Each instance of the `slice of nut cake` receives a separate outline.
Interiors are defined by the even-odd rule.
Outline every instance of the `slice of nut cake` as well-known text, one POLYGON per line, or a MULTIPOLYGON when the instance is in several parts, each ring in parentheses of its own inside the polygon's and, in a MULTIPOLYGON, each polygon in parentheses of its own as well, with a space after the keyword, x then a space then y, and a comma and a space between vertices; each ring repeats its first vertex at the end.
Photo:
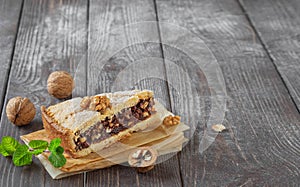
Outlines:
POLYGON ((62 139, 62 144, 66 151, 73 157, 80 157, 85 156, 94 151, 100 150, 130 135, 132 132, 141 130, 159 122, 160 118, 156 115, 155 104, 152 91, 146 90, 141 91, 136 90, 111 93, 107 93, 81 98, 76 98, 51 106, 47 108, 43 106, 41 108, 44 127, 46 130, 50 138, 54 138, 58 137, 62 139))

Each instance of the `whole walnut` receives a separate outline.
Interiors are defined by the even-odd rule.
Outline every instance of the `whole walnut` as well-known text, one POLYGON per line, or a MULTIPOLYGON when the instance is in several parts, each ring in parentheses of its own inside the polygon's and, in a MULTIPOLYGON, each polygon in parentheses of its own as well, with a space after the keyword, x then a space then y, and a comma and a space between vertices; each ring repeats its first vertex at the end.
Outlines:
POLYGON ((18 97, 14 97, 8 101, 6 108, 6 113, 9 120, 10 121, 14 124, 18 126, 21 126, 29 124, 34 118, 36 113, 36 109, 33 103, 27 98, 18 97))
POLYGON ((74 82, 72 76, 68 73, 64 71, 55 71, 49 75, 47 82, 47 87, 49 94, 59 99, 63 99, 69 97, 72 93, 72 91, 74 87, 74 82))

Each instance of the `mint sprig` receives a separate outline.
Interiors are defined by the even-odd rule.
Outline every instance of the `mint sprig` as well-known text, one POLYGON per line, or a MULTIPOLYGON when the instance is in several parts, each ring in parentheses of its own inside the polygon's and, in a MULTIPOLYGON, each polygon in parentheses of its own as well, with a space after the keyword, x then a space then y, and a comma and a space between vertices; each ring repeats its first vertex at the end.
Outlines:
POLYGON ((53 139, 50 143, 49 145, 47 141, 39 140, 33 140, 29 142, 28 146, 24 144, 20 144, 16 139, 12 138, 14 137, 4 136, 0 144, 0 154, 1 154, 6 157, 7 156, 12 156, 13 163, 17 166, 23 166, 31 164, 33 155, 38 155, 44 152, 50 152, 49 160, 52 165, 57 168, 62 166, 66 164, 66 159, 63 154, 64 150, 60 145, 61 143, 61 139, 57 138, 53 139))

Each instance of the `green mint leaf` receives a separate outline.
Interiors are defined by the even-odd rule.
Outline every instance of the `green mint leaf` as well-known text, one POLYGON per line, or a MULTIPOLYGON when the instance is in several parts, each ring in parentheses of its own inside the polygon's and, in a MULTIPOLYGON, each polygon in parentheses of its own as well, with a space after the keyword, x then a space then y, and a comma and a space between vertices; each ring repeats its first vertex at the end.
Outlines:
POLYGON ((32 163, 32 156, 34 155, 38 155, 44 152, 47 148, 48 146, 48 149, 51 153, 49 157, 49 160, 54 167, 61 167, 66 164, 66 159, 63 154, 64 150, 60 145, 61 144, 61 140, 60 138, 56 138, 51 141, 49 145, 48 142, 41 140, 33 140, 29 142, 29 148, 27 145, 21 144, 18 141, 11 137, 7 136, 6 136, 2 138, 2 142, 0 144, 0 154, 1 154, 5 156, 12 156, 13 162, 16 166, 21 166, 28 165, 32 163))
POLYGON ((33 140, 29 142, 29 146, 34 149, 45 149, 43 150, 47 149, 48 145, 48 142, 47 141, 39 140, 33 140))
POLYGON ((49 157, 50 158, 48 158, 52 165, 57 168, 59 167, 63 167, 61 166, 65 165, 66 161, 66 159, 63 154, 57 154, 52 152, 49 157))
POLYGON ((16 150, 16 148, 20 145, 18 141, 13 138, 8 136, 4 136, 2 139, 2 140, 1 144, 3 148, 9 155, 10 156, 12 156, 16 150))
POLYGON ((61 141, 61 139, 60 138, 56 138, 52 140, 51 140, 50 144, 48 148, 51 152, 56 152, 56 149, 59 145, 60 147, 61 141))
POLYGON ((29 152, 32 154, 37 155, 38 155, 44 152, 46 150, 44 149, 35 149, 29 152))
POLYGON ((63 147, 59 146, 56 148, 56 153, 59 154, 63 154, 64 150, 63 147))
POLYGON ((1 143, 0 146, 0 154, 1 154, 6 157, 6 156, 10 156, 10 155, 3 147, 1 143))
POLYGON ((32 163, 32 153, 31 153, 27 150, 29 149, 27 145, 20 145, 20 147, 19 145, 13 155, 13 163, 17 166, 21 166, 28 165, 32 163))

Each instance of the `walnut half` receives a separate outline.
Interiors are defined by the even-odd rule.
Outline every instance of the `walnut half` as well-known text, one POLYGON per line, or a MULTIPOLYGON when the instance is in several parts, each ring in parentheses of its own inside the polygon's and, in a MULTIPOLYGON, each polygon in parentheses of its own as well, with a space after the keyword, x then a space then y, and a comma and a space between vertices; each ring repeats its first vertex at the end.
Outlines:
POLYGON ((175 116, 170 115, 166 117, 165 117, 163 121, 163 124, 167 126, 169 126, 178 125, 180 122, 180 118, 181 120, 180 116, 175 115, 175 116))
POLYGON ((136 168, 138 172, 143 173, 149 171, 154 168, 154 165, 157 159, 158 154, 156 150, 150 147, 139 147, 129 154, 128 161, 129 165, 132 167, 136 168))
POLYGON ((107 110, 105 109, 111 108, 111 106, 109 98, 105 96, 93 96, 91 97, 86 97, 82 99, 81 104, 80 103, 81 108, 91 110, 100 112, 102 114, 107 110))

